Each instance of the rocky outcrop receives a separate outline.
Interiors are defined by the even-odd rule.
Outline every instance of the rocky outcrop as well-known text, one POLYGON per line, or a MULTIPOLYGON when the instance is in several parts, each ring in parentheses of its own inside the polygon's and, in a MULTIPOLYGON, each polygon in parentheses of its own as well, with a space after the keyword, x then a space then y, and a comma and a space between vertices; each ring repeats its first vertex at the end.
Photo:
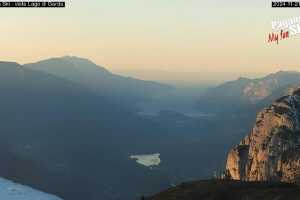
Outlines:
POLYGON ((290 182, 298 182, 300 179, 300 101, 300 88, 290 91, 289 95, 282 97, 273 103, 272 105, 258 113, 255 125, 251 133, 247 136, 229 152, 226 165, 226 172, 229 177, 236 180, 257 181, 269 181, 267 180, 290 182))

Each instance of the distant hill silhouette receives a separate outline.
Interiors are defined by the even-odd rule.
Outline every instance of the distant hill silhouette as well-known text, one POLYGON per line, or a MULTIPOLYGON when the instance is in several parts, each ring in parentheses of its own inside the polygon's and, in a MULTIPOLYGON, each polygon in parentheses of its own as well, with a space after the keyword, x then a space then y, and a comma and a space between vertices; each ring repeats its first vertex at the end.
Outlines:
POLYGON ((170 86, 151 81, 144 81, 137 79, 129 77, 125 77, 111 73, 111 72, 100 66, 99 66, 87 59, 76 57, 66 56, 64 57, 56 58, 52 58, 34 63, 24 65, 24 67, 30 69, 39 71, 60 77, 78 84, 82 85, 96 93, 101 95, 120 98, 120 102, 134 103, 155 98, 160 95, 164 94, 173 88, 170 86))

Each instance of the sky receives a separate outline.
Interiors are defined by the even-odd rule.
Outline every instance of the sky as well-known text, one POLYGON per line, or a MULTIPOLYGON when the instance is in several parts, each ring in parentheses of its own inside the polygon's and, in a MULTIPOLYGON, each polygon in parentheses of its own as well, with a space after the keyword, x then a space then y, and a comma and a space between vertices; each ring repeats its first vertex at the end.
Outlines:
POLYGON ((23 9, 1 8, 0 13, 1 24, 0 29, 1 34, 0 39, 0 60, 16 61, 20 63, 34 62, 45 58, 72 55, 88 58, 114 72, 129 75, 137 76, 144 79, 154 79, 193 82, 218 81, 243 76, 255 77, 281 70, 299 70, 298 54, 300 42, 300 35, 273 44, 267 43, 268 34, 272 32, 271 21, 300 16, 299 9, 271 8, 270 0, 254 0, 250 1, 226 0, 107 0, 66 0, 67 7, 56 9, 23 9))

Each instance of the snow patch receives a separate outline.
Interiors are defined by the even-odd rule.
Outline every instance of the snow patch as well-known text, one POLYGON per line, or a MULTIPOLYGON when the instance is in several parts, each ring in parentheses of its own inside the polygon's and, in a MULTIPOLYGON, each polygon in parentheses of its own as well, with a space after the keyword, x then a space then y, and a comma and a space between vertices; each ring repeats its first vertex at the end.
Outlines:
POLYGON ((147 167, 157 166, 159 165, 161 161, 160 157, 160 153, 156 153, 158 154, 151 154, 135 155, 131 155, 130 158, 132 159, 136 159, 136 161, 137 163, 147 167))
POLYGON ((0 178, 0 199, 3 200, 63 200, 53 195, 47 194, 33 189, 27 186, 22 185, 15 183, 11 181, 5 180, 7 179, 0 178))

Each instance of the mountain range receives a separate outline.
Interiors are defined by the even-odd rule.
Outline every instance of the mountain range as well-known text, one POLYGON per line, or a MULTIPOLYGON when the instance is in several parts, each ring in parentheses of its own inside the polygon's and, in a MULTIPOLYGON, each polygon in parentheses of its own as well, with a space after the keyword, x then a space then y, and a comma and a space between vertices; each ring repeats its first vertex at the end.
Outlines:
POLYGON ((280 71, 261 78, 252 79, 246 78, 240 78, 236 80, 227 82, 216 87, 209 88, 203 96, 199 101, 199 105, 204 104, 217 109, 222 109, 222 107, 226 107, 230 110, 236 110, 241 109, 247 107, 252 107, 259 106, 260 109, 286 93, 289 88, 299 86, 300 82, 300 72, 294 71, 280 71))
POLYGON ((198 179, 209 178, 214 170, 220 169, 225 160, 227 151, 247 134, 255 121, 255 113, 259 108, 271 103, 274 99, 288 93, 291 86, 297 85, 299 72, 279 72, 261 79, 238 80, 210 89, 204 94, 195 88, 192 90, 182 89, 178 92, 176 88, 164 84, 116 75, 84 58, 66 56, 59 58, 52 58, 30 64, 21 65, 14 62, 0 62, 0 117, 2 124, 0 128, 0 161, 5 164, 0 165, 0 176, 59 196, 66 200, 96 199, 119 200, 139 199, 143 194, 148 195, 183 181, 198 179), (160 153, 161 164, 152 168, 143 167, 130 159, 131 155, 148 155, 160 153), (139 108, 142 103, 151 112, 153 104, 159 108, 157 113, 148 115, 139 108), (241 87, 229 85, 239 85, 241 81, 248 83, 241 87), (196 101, 201 102, 200 106, 193 108, 196 101), (248 93, 243 93, 246 87, 248 93), (238 94, 244 94, 242 98, 238 94))

